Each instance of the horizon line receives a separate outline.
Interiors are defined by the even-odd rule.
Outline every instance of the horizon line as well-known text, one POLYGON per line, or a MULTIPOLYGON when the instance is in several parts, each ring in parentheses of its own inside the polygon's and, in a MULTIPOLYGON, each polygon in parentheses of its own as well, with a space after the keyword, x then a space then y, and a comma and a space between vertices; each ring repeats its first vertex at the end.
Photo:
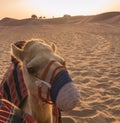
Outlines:
POLYGON ((65 14, 62 16, 54 16, 54 15, 50 17, 48 15, 48 17, 44 15, 45 16, 37 16, 37 14, 31 14, 31 16, 29 17, 22 17, 24 18, 20 17, 22 18, 17 18, 8 16, 2 17, 0 19, 1 20, 5 18, 18 19, 18 20, 27 19, 31 18, 32 15, 36 15, 38 18, 36 19, 39 19, 41 17, 45 17, 45 19, 59 18, 64 17, 66 15, 68 15, 72 17, 79 16, 93 16, 102 14, 107 13, 118 12, 119 14, 120 11, 105 11, 107 12, 102 12, 95 14, 87 14, 75 15, 65 14))

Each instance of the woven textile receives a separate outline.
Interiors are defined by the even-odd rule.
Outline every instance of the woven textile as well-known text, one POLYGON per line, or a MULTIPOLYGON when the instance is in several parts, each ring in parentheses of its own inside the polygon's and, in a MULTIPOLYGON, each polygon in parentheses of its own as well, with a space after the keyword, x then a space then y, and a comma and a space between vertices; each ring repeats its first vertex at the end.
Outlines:
MULTIPOLYGON (((19 62, 12 56, 11 55, 11 60, 12 62, 5 75, 4 76, 0 86, 0 90, 2 94, 3 98, 8 100, 17 106, 20 106, 23 102, 27 96, 28 95, 27 93, 27 89, 25 85, 22 72, 21 67, 19 64, 19 62)), ((16 46, 20 48, 24 45, 25 41, 20 41, 14 44, 16 45, 16 46)))
POLYGON ((27 91, 23 78, 22 72, 19 64, 18 63, 16 64, 12 63, 6 73, 1 83, 0 88, 3 98, 8 100, 17 106, 20 106, 23 102, 27 96, 27 91))
MULTIPOLYGON (((27 96, 28 95, 26 86, 25 85, 23 77, 21 68, 18 61, 13 57, 12 58, 12 62, 10 66, 5 74, 1 83, 0 84, 0 123, 35 123, 34 118, 30 115, 24 112, 18 108, 23 103, 27 96)), ((20 47, 23 45, 24 41, 14 44, 17 46, 20 47)))
POLYGON ((15 105, 4 99, 0 99, 0 123, 35 123, 34 119, 29 115, 25 113, 21 110, 15 106, 15 105))

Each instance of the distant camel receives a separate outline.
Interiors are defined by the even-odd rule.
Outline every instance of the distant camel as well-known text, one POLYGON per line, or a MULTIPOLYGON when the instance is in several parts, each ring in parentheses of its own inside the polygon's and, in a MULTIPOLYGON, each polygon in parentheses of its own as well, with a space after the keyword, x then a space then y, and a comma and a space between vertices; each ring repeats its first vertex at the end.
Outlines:
POLYGON ((31 41, 27 41, 21 49, 17 47, 13 44, 11 50, 12 55, 18 60, 20 61, 22 68, 24 78, 26 86, 28 90, 28 97, 22 108, 25 112, 30 114, 33 116, 37 123, 53 123, 52 110, 52 105, 50 104, 56 105, 59 109, 63 111, 67 111, 73 109, 79 101, 79 93, 77 90, 70 77, 65 66, 65 62, 64 59, 59 56, 55 53, 56 47, 54 44, 51 46, 40 40, 29 40, 31 41))

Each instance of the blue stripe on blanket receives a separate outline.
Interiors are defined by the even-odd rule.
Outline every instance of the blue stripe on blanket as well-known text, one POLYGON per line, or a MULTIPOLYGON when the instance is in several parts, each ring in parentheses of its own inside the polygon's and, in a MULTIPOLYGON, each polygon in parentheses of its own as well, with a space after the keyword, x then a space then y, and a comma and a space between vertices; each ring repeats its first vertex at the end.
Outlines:
POLYGON ((11 100, 10 90, 8 85, 6 81, 5 80, 4 86, 3 86, 5 94, 8 100, 11 100))

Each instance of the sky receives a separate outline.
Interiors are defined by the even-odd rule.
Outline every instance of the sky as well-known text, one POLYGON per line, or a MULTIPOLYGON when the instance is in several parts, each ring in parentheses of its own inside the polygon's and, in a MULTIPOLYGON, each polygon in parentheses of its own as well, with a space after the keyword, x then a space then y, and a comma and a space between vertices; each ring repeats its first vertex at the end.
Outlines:
POLYGON ((65 15, 66 14, 73 16, 82 15, 93 15, 106 12, 113 11, 120 11, 120 0, 0 0, 0 19, 5 18, 3 17, 18 18, 16 19, 30 18, 32 14, 34 14, 38 16, 38 17, 43 16, 44 16, 47 18, 57 17, 61 17, 65 15))

